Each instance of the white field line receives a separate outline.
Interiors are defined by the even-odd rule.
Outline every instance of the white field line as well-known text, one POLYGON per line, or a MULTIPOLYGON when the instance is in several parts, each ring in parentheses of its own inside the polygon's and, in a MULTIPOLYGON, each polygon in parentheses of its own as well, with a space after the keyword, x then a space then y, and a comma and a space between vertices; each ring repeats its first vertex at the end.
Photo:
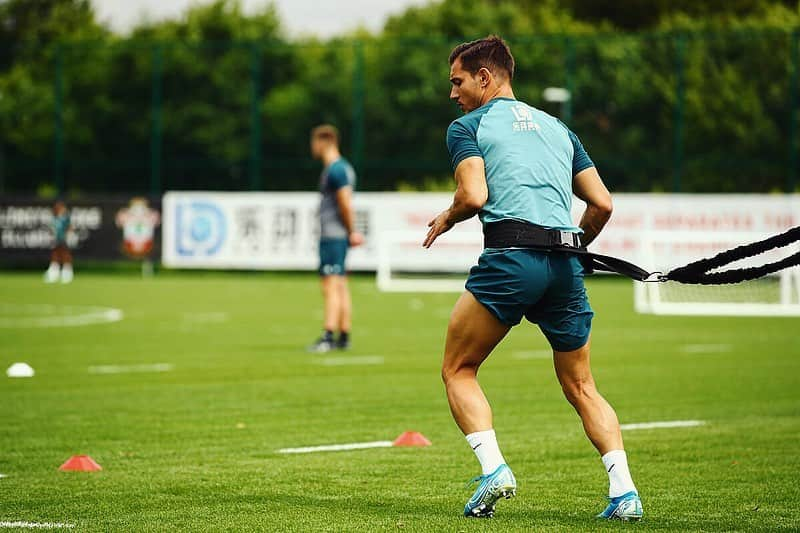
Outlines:
POLYGON ((153 373, 168 372, 174 369, 174 365, 167 363, 160 363, 156 364, 121 365, 100 365, 87 367, 90 374, 98 374, 103 375, 112 374, 135 373, 153 373))
POLYGON ((0 521, 0 528, 31 529, 60 529, 65 528, 70 529, 75 527, 75 524, 55 522, 39 522, 17 521, 0 521))
POLYGON ((705 353, 721 353, 730 352, 732 349, 732 345, 728 344, 688 344, 681 347, 681 351, 688 354, 705 353))
POLYGON ((0 479, 8 477, 7 476, 7 475, 0 473, 0 479))
POLYGON ((409 302, 409 309, 416 312, 421 311, 425 306, 424 301, 418 298, 412 298, 409 302))
POLYGON ((549 350, 534 350, 532 351, 518 351, 512 352, 512 358, 520 360, 543 359, 552 359, 552 352, 549 350))
POLYGON ((384 356, 352 356, 348 357, 326 357, 315 359, 315 363, 325 366, 337 366, 360 365, 380 365, 384 363, 384 356))
POLYGON ((362 449, 391 447, 393 445, 392 441, 375 441, 371 442, 353 443, 334 445, 327 445, 293 448, 285 448, 277 450, 278 453, 285 454, 296 454, 320 452, 356 450, 362 449))
POLYGON ((228 321, 229 319, 228 313, 224 312, 199 312, 195 313, 183 313, 183 321, 189 323, 202 324, 223 323, 228 321))
POLYGON ((100 307, 82 306, 64 306, 29 304, 0 304, 0 315, 16 315, 16 317, 0 316, 0 328, 34 328, 71 327, 114 322, 122 320, 124 315, 120 309, 100 307), (18 316, 21 314, 39 315, 41 316, 18 316))
MULTIPOLYGON (((277 453, 286 454, 296 454, 320 452, 340 451, 390 447, 393 445, 393 441, 374 441, 369 442, 327 445, 293 448, 285 448, 277 450, 277 453)), ((667 421, 640 423, 622 424, 621 429, 626 430, 653 429, 687 427, 694 427, 704 425, 705 421, 695 420, 677 420, 673 421, 667 421)))
POLYGON ((705 425, 705 421, 697 420, 676 420, 674 421, 663 421, 657 422, 637 423, 623 424, 619 427, 623 430, 656 429, 667 428, 694 427, 705 425))

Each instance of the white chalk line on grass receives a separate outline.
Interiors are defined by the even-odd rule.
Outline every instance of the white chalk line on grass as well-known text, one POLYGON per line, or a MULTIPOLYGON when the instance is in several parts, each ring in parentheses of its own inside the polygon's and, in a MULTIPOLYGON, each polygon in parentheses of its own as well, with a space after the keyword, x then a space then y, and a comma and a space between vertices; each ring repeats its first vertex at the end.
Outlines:
POLYGON ((356 450, 374 448, 381 448, 390 447, 393 445, 392 441, 375 441, 371 442, 351 443, 346 444, 314 446, 294 448, 285 448, 277 450, 278 453, 285 454, 296 454, 320 452, 337 451, 356 450))
POLYGON ((732 349, 732 345, 728 344, 688 344, 681 347, 681 351, 688 354, 707 353, 721 353, 730 352, 732 349))
POLYGON ((193 313, 184 313, 182 317, 184 322, 200 324, 223 323, 229 321, 229 315, 225 312, 195 312, 193 313))
POLYGON ((0 521, 0 528, 32 529, 60 529, 65 528, 70 529, 75 527, 76 524, 56 522, 40 522, 18 521, 0 521))
POLYGON ((168 372, 174 369, 174 365, 167 363, 159 363, 155 364, 118 365, 99 365, 87 367, 90 374, 97 374, 101 375, 112 374, 137 373, 153 373, 168 372))
POLYGON ((61 306, 42 304, 0 304, 0 328, 33 328, 72 327, 121 321, 125 315, 120 309, 88 306, 61 306))
POLYGON ((533 350, 531 351, 518 351, 512 352, 512 358, 520 360, 545 359, 552 359, 552 351, 548 350, 533 350))
POLYGON ((315 359, 315 363, 325 366, 338 366, 361 365, 379 365, 384 364, 384 356, 345 356, 343 357, 323 357, 315 359))
POLYGON ((204 313, 184 313, 180 326, 180 331, 185 332, 189 332, 217 324, 223 324, 229 321, 229 315, 224 312, 208 312, 204 313))
MULTIPOLYGON (((373 441, 371 442, 351 443, 331 445, 325 445, 291 448, 285 448, 277 450, 277 453, 284 454, 299 454, 321 452, 327 452, 393 447, 393 441, 373 441)), ((664 421, 640 423, 622 424, 620 429, 627 430, 654 429, 689 427, 694 427, 704 425, 705 421, 695 420, 676 420, 672 421, 664 421)))
POLYGON ((621 430, 627 430, 654 429, 670 428, 695 427, 705 425, 705 421, 697 420, 675 420, 673 421, 665 421, 653 422, 639 423, 621 424, 621 430))
POLYGON ((0 479, 8 477, 7 476, 7 475, 0 473, 0 479))

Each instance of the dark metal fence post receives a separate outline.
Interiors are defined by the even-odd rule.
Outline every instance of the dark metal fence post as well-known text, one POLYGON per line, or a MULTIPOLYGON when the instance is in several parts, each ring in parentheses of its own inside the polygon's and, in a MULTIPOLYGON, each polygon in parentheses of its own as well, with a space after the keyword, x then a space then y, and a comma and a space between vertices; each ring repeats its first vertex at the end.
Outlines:
POLYGON ((674 128, 673 151, 673 192, 680 192, 682 187, 682 180, 684 160, 684 134, 685 90, 685 58, 687 46, 687 38, 685 34, 679 34, 674 37, 675 51, 676 56, 675 65, 675 75, 676 79, 675 92, 675 101, 673 127, 674 128))
POLYGON ((64 132, 63 107, 64 75, 64 46, 60 44, 55 47, 55 57, 54 102, 54 184, 57 191, 58 195, 63 195, 64 191, 64 132))
POLYGON ((155 44, 152 49, 151 107, 150 170, 150 193, 154 196, 160 195, 162 191, 161 171, 162 157, 162 115, 163 111, 162 100, 163 70, 163 45, 155 44))
POLYGON ((5 155, 3 143, 3 139, 0 139, 0 196, 5 192, 5 155))
POLYGON ((364 64, 364 45, 360 40, 356 40, 353 47, 354 59, 352 117, 352 158, 353 164, 358 175, 362 177, 364 170, 365 159, 364 132, 365 125, 364 108, 365 85, 364 64))
POLYGON ((251 47, 251 94, 250 117, 251 126, 250 137, 250 190, 259 190, 263 187, 262 180, 262 153, 261 149, 262 139, 260 105, 262 79, 262 67, 261 63, 262 49, 260 43, 253 43, 251 47))
POLYGON ((795 29, 790 36, 791 40, 791 76, 790 81, 789 146, 789 168, 787 184, 787 192, 794 192, 798 185, 798 108, 800 105, 800 100, 798 97, 798 91, 800 91, 800 29, 795 29))
POLYGON ((575 40, 568 36, 565 39, 565 83, 569 96, 563 105, 562 119, 566 125, 570 125, 572 118, 573 104, 575 93, 575 40))

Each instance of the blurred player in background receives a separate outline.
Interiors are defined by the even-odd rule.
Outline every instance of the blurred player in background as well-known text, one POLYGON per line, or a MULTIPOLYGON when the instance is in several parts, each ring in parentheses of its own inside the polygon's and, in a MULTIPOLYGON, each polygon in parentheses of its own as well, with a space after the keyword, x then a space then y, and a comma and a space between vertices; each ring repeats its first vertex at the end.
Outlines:
POLYGON ((363 244, 364 236, 355 230, 352 198, 356 180, 354 169, 340 153, 338 129, 330 125, 322 125, 312 129, 310 145, 312 156, 324 164, 320 180, 321 203, 319 211, 320 219, 320 240, 319 245, 321 286, 324 302, 324 323, 322 335, 307 349, 312 352, 322 353, 337 349, 348 349, 350 344, 352 305, 346 274, 345 260, 349 247, 363 244), (338 337, 333 336, 338 331, 338 337))
POLYGON ((71 224, 69 212, 64 202, 59 200, 53 205, 53 215, 51 223, 51 227, 54 237, 54 245, 51 255, 51 260, 50 265, 45 274, 45 281, 48 283, 55 283, 60 279, 62 283, 70 283, 73 279, 72 257, 68 246, 67 239, 68 233, 71 228, 71 224))
POLYGON ((442 373, 452 414, 482 466, 480 485, 463 509, 467 517, 491 517, 498 499, 516 494, 516 479, 501 454, 493 428, 492 410, 477 381, 478 368, 510 329, 524 318, 539 325, 553 349, 555 370, 565 395, 580 416, 585 432, 600 454, 609 478, 609 503, 598 518, 636 520, 642 517, 642 505, 629 471, 617 414, 596 389, 590 366, 589 336, 593 314, 584 287, 584 270, 576 255, 556 249, 590 244, 611 216, 611 197, 579 139, 561 121, 516 99, 511 88, 515 62, 506 44, 496 36, 456 46, 450 57, 451 97, 466 114, 451 124, 446 137, 458 186, 451 207, 432 220, 424 246, 430 247, 439 235, 478 213, 484 229, 485 249, 477 265, 471 269, 465 291, 453 308, 447 333, 442 373), (588 204, 579 226, 575 226, 570 215, 573 193, 588 204))

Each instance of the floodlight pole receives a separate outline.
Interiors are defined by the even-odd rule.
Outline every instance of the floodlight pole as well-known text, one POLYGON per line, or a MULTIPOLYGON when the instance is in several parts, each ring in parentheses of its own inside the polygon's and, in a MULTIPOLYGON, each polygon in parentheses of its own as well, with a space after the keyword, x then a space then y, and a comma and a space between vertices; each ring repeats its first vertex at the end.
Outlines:
POLYGON ((563 122, 568 123, 567 116, 568 111, 571 116, 571 108, 569 103, 571 100, 571 92, 567 89, 560 87, 548 87, 543 92, 543 99, 547 102, 560 104, 560 118, 563 122))

